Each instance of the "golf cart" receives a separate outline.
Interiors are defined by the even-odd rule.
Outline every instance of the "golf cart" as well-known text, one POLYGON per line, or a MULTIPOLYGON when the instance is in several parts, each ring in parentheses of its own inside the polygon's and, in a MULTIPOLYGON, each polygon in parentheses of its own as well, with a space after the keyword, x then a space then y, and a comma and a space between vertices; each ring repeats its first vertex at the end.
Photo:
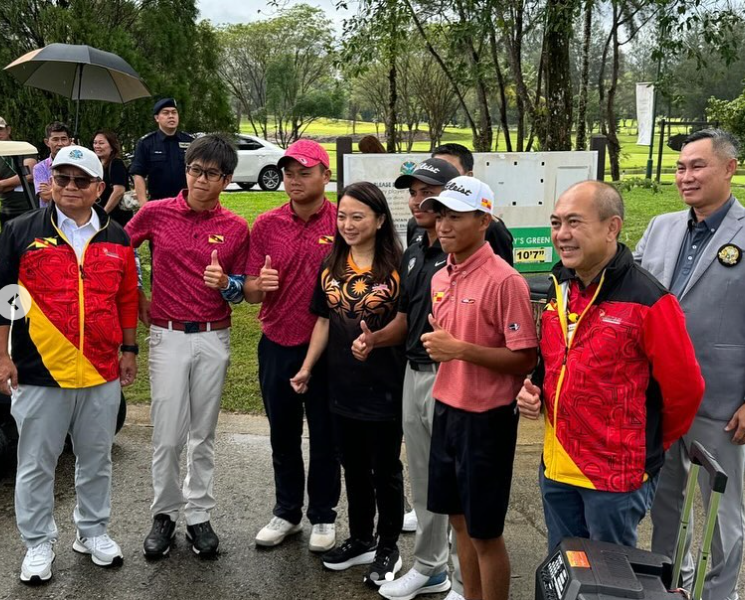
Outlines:
MULTIPOLYGON (((0 476, 15 469, 16 459, 16 452, 18 435, 16 425, 10 413, 11 397, 0 393, 0 476)), ((9 141, 0 141, 0 157, 10 161, 16 173, 27 173, 27 169, 23 164, 24 157, 37 154, 36 148, 32 145, 25 142, 9 141)), ((38 209, 38 205, 35 193, 30 183, 25 177, 21 177, 21 186, 27 201, 32 210, 38 209)), ((126 400, 122 393, 117 420, 116 431, 120 431, 126 417, 126 400)))

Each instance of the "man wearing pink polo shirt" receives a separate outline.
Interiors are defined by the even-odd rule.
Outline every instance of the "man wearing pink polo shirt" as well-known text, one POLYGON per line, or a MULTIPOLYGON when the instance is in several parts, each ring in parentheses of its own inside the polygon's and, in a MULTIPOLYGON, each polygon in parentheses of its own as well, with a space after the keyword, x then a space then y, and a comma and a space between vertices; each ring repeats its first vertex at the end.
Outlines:
POLYGON ((299 140, 290 146, 277 164, 283 169, 285 189, 290 199, 287 204, 259 216, 254 223, 244 293, 249 302, 263 304, 259 315, 263 332, 258 348, 259 376, 263 399, 270 426, 276 497, 272 520, 257 535, 255 544, 266 547, 277 546, 288 536, 300 532, 306 484, 301 442, 304 413, 308 423, 310 458, 307 481, 308 501, 307 516, 312 525, 309 547, 311 551, 324 552, 335 546, 335 510, 340 494, 340 469, 327 394, 325 367, 321 360, 314 368, 308 391, 300 396, 292 388, 289 381, 301 368, 317 317, 310 312, 311 300, 322 262, 330 250, 336 229, 336 207, 325 198, 325 187, 331 175, 328 153, 317 143, 309 140, 299 140))
POLYGON ((537 341, 527 282, 485 243, 485 234, 491 220, 494 197, 490 187, 473 177, 461 176, 449 181, 438 196, 424 199, 421 210, 434 209, 437 214, 437 235, 444 251, 448 253, 447 265, 432 278, 432 332, 422 335, 422 342, 431 359, 440 363, 433 390, 436 401, 431 444, 428 498, 428 511, 448 515, 456 535, 465 599, 508 600, 510 572, 509 559, 502 534, 509 498, 518 419, 515 400, 525 375, 535 367, 537 341))
POLYGON ((153 453, 152 471, 154 498, 152 505, 153 525, 143 544, 146 558, 158 558, 169 553, 179 513, 183 510, 187 526, 187 537, 196 555, 209 556, 218 553, 219 540, 210 524, 210 514, 215 505, 213 493, 215 431, 230 352, 230 307, 219 291, 228 287, 228 273, 243 274, 248 254, 249 232, 246 220, 221 207, 219 195, 231 181, 238 155, 230 142, 220 136, 206 135, 191 144, 185 155, 187 188, 176 197, 145 204, 125 227, 135 248, 147 240, 152 241, 152 301, 150 311, 150 351, 149 356, 153 453), (180 455, 188 441, 187 478, 180 484, 180 455))

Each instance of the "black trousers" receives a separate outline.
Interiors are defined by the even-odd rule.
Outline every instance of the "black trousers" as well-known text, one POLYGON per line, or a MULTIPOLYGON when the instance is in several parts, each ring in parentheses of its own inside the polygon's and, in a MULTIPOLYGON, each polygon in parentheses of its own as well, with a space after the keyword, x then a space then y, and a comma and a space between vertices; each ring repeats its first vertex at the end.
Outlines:
POLYGON ((308 420, 310 456, 307 482, 308 500, 307 517, 312 524, 335 522, 337 506, 341 490, 339 457, 333 418, 329 410, 324 364, 320 364, 314 370, 308 391, 301 395, 295 393, 288 381, 299 371, 306 354, 307 345, 289 347, 276 344, 263 335, 258 346, 259 378, 265 408, 269 421, 276 494, 274 515, 296 524, 301 521, 305 490, 305 473, 302 450, 303 416, 308 420))
POLYGON ((401 532, 404 510, 403 497, 403 477, 400 456, 402 440, 402 426, 400 420, 380 422, 364 421, 338 416, 337 427, 339 434, 349 510, 349 527, 351 537, 366 541, 372 540, 376 508, 378 512, 378 524, 377 531, 381 544, 395 545, 401 532))

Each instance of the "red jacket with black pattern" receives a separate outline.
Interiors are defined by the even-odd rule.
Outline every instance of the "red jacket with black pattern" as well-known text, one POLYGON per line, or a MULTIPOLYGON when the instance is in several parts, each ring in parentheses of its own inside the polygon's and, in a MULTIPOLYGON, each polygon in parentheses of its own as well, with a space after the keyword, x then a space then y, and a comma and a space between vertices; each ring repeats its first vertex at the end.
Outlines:
POLYGON ((545 411, 544 454, 545 475, 549 479, 585 488, 616 492, 637 490, 646 479, 656 474, 664 463, 664 451, 689 429, 703 395, 704 383, 685 324, 684 315, 675 297, 635 262, 629 249, 619 243, 619 251, 594 283, 584 290, 573 272, 559 263, 553 269, 554 282, 543 315, 540 347, 541 361, 536 374, 537 384, 541 384, 545 411))
MULTIPOLYGON (((133 251, 125 231, 99 207, 95 205, 102 227, 88 242, 79 264, 75 251, 57 225, 57 216, 54 204, 46 208, 25 214, 7 223, 0 236, 0 287, 16 283, 28 291, 33 304, 24 318, 14 321, 12 327, 12 357, 17 369, 19 384, 67 388, 86 388, 112 381, 119 377, 119 347, 122 342, 122 329, 136 328, 138 299, 137 276, 133 251)), ((0 327, 11 322, 0 316, 0 327)))

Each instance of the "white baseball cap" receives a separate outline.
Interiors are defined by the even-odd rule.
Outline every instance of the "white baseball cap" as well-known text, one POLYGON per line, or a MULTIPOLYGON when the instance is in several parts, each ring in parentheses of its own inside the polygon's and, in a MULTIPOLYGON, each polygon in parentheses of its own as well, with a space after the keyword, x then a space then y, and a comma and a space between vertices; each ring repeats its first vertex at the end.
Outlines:
POLYGON ((60 149, 57 154, 52 164, 53 168, 70 165, 79 168, 93 177, 103 179, 104 175, 102 163, 96 154, 91 150, 82 146, 71 145, 60 149))
POLYGON ((441 193, 437 196, 429 197, 422 201, 420 209, 425 210, 433 207, 434 202, 438 202, 454 212, 465 212, 480 211, 489 214, 493 214, 494 195, 490 187, 481 181, 471 176, 458 176, 445 184, 441 193))

